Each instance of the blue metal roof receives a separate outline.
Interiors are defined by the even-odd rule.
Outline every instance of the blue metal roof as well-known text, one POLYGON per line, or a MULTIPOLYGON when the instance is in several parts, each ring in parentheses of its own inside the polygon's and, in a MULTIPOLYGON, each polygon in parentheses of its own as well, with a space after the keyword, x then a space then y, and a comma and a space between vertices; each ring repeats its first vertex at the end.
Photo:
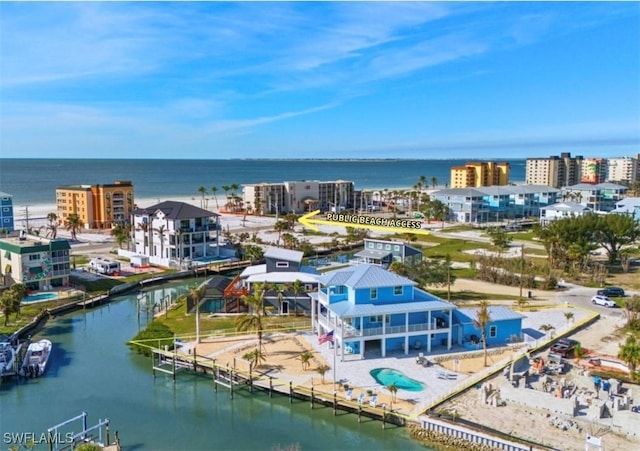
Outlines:
POLYGON ((328 272, 318 278, 321 284, 325 286, 337 286, 344 285, 354 289, 402 286, 415 286, 417 283, 405 277, 401 276, 375 265, 365 264, 355 266, 336 270, 328 272))
POLYGON ((370 304, 353 304, 348 301, 343 301, 331 304, 327 307, 339 317, 370 316, 386 314, 393 314, 429 311, 451 310, 455 309, 455 306, 445 301, 439 301, 435 300, 433 301, 403 302, 401 303, 378 305, 370 304))
MULTIPOLYGON (((490 306, 488 307, 491 322, 518 319, 524 318, 525 316, 506 307, 502 306, 490 306)), ((480 308, 462 308, 457 310, 461 315, 465 316, 468 320, 468 322, 475 322, 477 319, 477 313, 480 308)))

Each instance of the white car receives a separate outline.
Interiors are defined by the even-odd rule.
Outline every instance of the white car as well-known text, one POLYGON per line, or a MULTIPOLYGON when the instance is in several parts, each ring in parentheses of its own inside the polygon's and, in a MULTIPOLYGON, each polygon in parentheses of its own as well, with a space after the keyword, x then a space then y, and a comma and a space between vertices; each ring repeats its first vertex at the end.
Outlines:
POLYGON ((611 308, 616 306, 615 302, 606 296, 602 295, 597 295, 592 298, 592 303, 594 304, 603 306, 611 308))

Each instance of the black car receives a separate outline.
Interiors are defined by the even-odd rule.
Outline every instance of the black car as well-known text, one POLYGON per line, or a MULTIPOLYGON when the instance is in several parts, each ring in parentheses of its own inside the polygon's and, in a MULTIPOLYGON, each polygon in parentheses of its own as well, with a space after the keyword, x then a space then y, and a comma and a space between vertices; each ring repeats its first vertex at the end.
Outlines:
POLYGON ((624 297, 625 293, 623 289, 618 287, 607 287, 605 288, 597 291, 597 295, 601 295, 611 297, 624 297))

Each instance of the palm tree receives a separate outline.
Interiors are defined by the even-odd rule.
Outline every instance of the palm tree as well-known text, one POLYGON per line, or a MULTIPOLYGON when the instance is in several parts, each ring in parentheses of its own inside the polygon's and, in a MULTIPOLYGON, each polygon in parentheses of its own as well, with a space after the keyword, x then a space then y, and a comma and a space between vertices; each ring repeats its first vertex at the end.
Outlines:
POLYGON ((568 323, 572 321, 574 317, 574 313, 572 312, 565 312, 564 315, 568 323))
POLYGON ((148 241, 147 233, 150 227, 148 222, 142 222, 138 224, 138 230, 143 232, 143 252, 146 256, 147 254, 147 249, 148 241))
POLYGON ((165 225, 159 225, 155 230, 158 234, 160 241, 160 254, 161 258, 164 258, 164 252, 163 254, 164 248, 164 238, 166 230, 166 229, 165 225))
POLYGON ((326 383, 325 382, 325 375, 330 369, 329 365, 323 364, 316 368, 316 370, 321 376, 322 380, 322 384, 326 383))
POLYGON ((212 195, 213 196, 216 203, 216 210, 219 210, 219 206, 216 192, 217 194, 218 189, 216 186, 212 186, 210 190, 212 195))
POLYGON ((72 214, 68 216, 68 217, 65 223, 66 230, 71 232, 71 238, 74 242, 77 238, 77 232, 82 229, 82 224, 81 220, 77 214, 72 214))
POLYGON ((297 309, 298 303, 297 298, 299 293, 302 289, 302 282, 297 279, 292 283, 291 287, 293 291, 294 295, 294 314, 297 318, 298 313, 297 309))
POLYGON ((201 195, 201 208, 204 208, 204 204, 205 196, 207 192, 206 188, 204 186, 200 186, 198 189, 198 191, 201 195))
POLYGON ((396 397, 396 393, 397 395, 398 388, 395 382, 393 382, 388 386, 386 387, 389 392, 390 392, 392 396, 391 409, 394 401, 395 403, 396 397))
POLYGON ((236 320, 236 329, 239 331, 254 331, 257 333, 258 341, 258 348, 262 350, 263 318, 265 313, 264 308, 264 303, 265 285, 262 283, 255 283, 253 286, 253 294, 243 296, 243 301, 249 306, 249 312, 240 316, 236 320))
POLYGON ((432 187, 435 189, 437 185, 438 180, 437 179, 435 176, 431 178, 432 187))
POLYGON ((313 354, 309 351, 304 351, 298 356, 298 360, 302 361, 301 362, 302 368, 303 370, 307 370, 310 364, 311 358, 312 360, 313 354))
POLYGON ((556 328, 553 325, 549 324, 543 324, 539 326, 539 330, 543 331, 546 334, 550 332, 556 328))
POLYGON ((22 299, 28 295, 28 291, 26 286, 21 283, 17 283, 12 285, 9 291, 13 292, 14 311, 17 319, 20 315, 21 311, 21 305, 22 299))
POLYGON ((229 199, 229 195, 228 193, 230 189, 230 186, 228 185, 223 185, 222 188, 224 190, 227 201, 225 205, 225 208, 228 208, 229 199))
POLYGON ((0 309, 4 316, 4 324, 5 328, 8 324, 8 320, 10 315, 14 310, 15 306, 14 298, 15 294, 9 290, 5 290, 0 296, 0 309))
POLYGON ((205 293, 205 289, 204 285, 200 287, 195 286, 190 288, 190 295, 195 304, 196 312, 196 343, 199 344, 200 342, 200 303, 205 293))
POLYGON ((47 214, 48 225, 47 226, 47 231, 46 235, 47 237, 51 237, 51 239, 56 239, 58 226, 57 217, 56 213, 51 212, 47 214))
POLYGON ((636 374, 635 374, 637 366, 640 365, 640 345, 634 335, 628 335, 624 344, 620 346, 618 357, 624 361, 628 366, 630 371, 630 375, 632 379, 636 379, 636 374))
POLYGON ((243 359, 248 360, 250 364, 250 370, 257 368, 260 364, 266 362, 266 356, 258 347, 253 350, 242 355, 243 359))
POLYGON ((490 313, 489 304, 487 300, 480 301, 479 307, 476 313, 476 318, 474 322, 475 326, 479 328, 481 334, 484 353, 484 366, 487 367, 487 352, 486 333, 486 329, 489 323, 492 321, 490 313))
POLYGON ((283 231, 287 229, 287 223, 284 221, 280 220, 274 224, 274 230, 279 233, 278 234, 277 244, 279 245, 282 234, 283 231))

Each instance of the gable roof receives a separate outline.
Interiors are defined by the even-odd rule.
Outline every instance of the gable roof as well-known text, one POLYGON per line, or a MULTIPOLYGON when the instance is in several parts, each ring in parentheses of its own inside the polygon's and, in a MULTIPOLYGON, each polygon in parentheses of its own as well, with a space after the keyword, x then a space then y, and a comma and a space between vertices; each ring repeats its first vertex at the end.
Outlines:
MULTIPOLYGON (((491 321, 490 322, 518 319, 524 318, 525 316, 506 307, 502 306, 489 306, 488 308, 491 321)), ((470 322, 475 322, 477 319, 477 314, 480 308, 461 308, 456 310, 459 314, 463 315, 470 322)))
POLYGON ((355 266, 331 271, 324 274, 318 278, 319 282, 326 286, 330 286, 345 285, 355 289, 400 286, 415 286, 417 283, 405 277, 401 276, 375 265, 365 264, 355 266))
POLYGON ((541 210, 550 211, 556 211, 577 212, 575 213, 582 212, 587 212, 592 210, 590 208, 578 203, 572 202, 563 202, 557 203, 552 205, 540 208, 541 210))
POLYGON ((134 216, 150 215, 154 214, 160 209, 167 219, 174 220, 179 220, 206 217, 216 217, 220 216, 219 214, 203 209, 187 203, 175 201, 166 201, 144 208, 139 208, 133 211, 134 216))
POLYGON ((271 258, 281 260, 293 261, 297 262, 301 262, 304 254, 303 252, 299 251, 292 250, 274 247, 270 247, 264 254, 264 258, 271 258))

